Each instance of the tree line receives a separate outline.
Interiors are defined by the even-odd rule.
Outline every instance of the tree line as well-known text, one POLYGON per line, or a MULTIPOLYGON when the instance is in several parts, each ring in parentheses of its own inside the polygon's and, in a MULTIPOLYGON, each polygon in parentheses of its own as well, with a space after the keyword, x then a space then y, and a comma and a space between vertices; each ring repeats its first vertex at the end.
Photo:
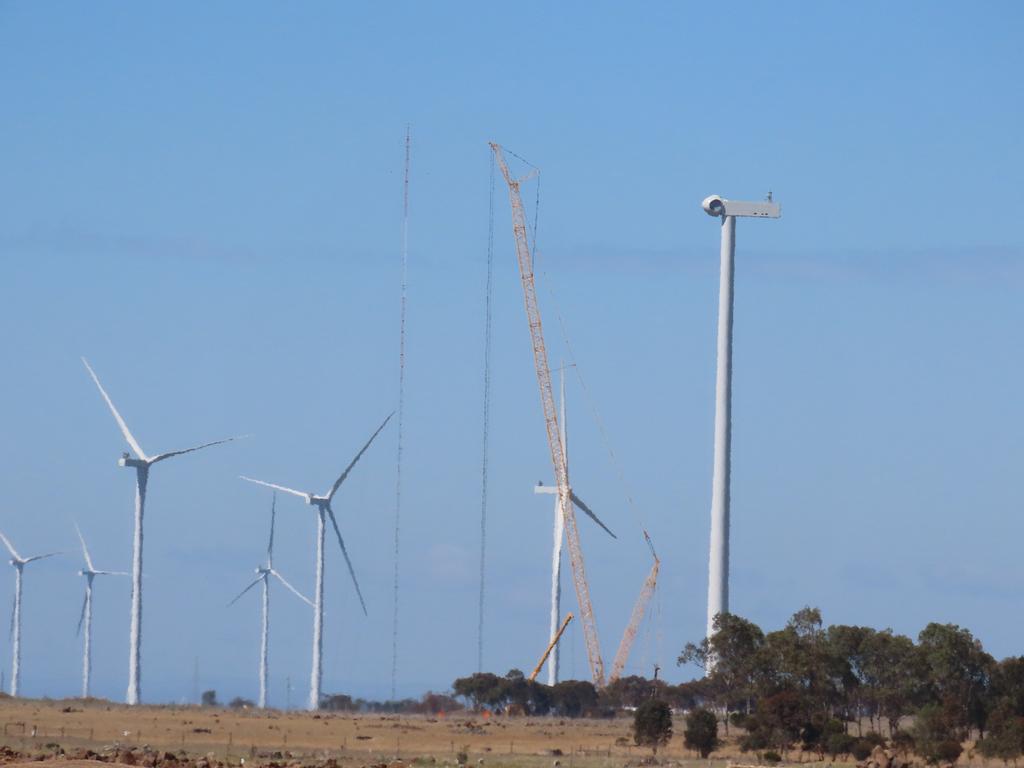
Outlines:
POLYGON ((752 750, 777 749, 784 753, 795 745, 833 756, 867 749, 887 739, 896 750, 912 751, 931 762, 956 760, 965 741, 976 739, 979 753, 1011 761, 1024 752, 1024 656, 997 661, 967 629, 951 624, 930 623, 915 640, 888 630, 842 625, 824 626, 819 609, 806 608, 796 612, 782 629, 766 633, 750 620, 726 613, 716 617, 712 637, 685 646, 677 661, 702 666, 707 676, 692 683, 701 704, 722 715, 724 727, 741 726, 741 747, 752 750))
POLYGON ((820 755, 866 757, 881 744, 905 755, 912 752, 931 763, 955 761, 964 742, 973 741, 979 754, 1010 761, 1024 754, 1024 656, 996 660, 968 630, 953 624, 930 623, 913 639, 887 629, 842 625, 824 626, 820 610, 806 607, 793 615, 783 628, 768 633, 747 619, 729 613, 715 617, 713 637, 685 645, 676 662, 680 665, 695 664, 706 672, 699 678, 677 685, 636 676, 624 677, 599 690, 587 681, 569 680, 550 686, 526 679, 521 671, 513 669, 504 676, 481 672, 453 681, 452 694, 471 708, 531 715, 555 714, 562 717, 613 716, 623 709, 638 709, 650 701, 663 702, 671 711, 701 714, 689 719, 687 743, 703 753, 717 745, 718 723, 727 737, 732 728, 742 750, 784 755, 795 747, 820 755))

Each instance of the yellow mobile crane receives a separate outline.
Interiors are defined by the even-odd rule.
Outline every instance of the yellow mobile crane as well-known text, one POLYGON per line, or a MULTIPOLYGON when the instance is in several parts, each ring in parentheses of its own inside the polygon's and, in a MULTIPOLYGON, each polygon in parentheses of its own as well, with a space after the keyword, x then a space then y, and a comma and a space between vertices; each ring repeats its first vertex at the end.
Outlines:
POLYGON ((492 142, 490 146, 509 189, 515 245, 525 304, 549 448, 558 490, 558 498, 567 538, 574 583, 593 683, 600 688, 605 684, 604 666, 587 581, 577 525, 571 498, 563 446, 561 441, 548 361, 534 281, 533 260, 528 243, 525 213, 520 194, 521 180, 512 177, 503 155, 501 146, 492 142))

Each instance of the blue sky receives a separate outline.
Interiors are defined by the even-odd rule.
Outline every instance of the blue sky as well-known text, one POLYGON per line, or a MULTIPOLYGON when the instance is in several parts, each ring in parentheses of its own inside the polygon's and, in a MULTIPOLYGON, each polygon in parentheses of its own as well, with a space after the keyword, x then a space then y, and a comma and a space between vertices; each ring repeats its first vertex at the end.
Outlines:
MULTIPOLYGON (((124 569, 130 559, 132 476, 116 466, 122 439, 77 358, 88 356, 145 449, 157 452, 241 432, 253 437, 154 469, 147 526, 143 698, 156 701, 189 697, 197 657, 202 688, 255 697, 258 601, 223 607, 247 582, 265 547, 270 497, 236 478, 243 473, 302 487, 326 487, 397 400, 398 297, 404 127, 413 128, 399 693, 438 689, 475 668, 484 288, 488 228, 489 140, 498 140, 542 168, 538 237, 539 290, 553 362, 568 357, 556 312, 562 315, 590 400, 575 377, 568 380, 573 485, 621 537, 615 543, 582 524, 599 632, 609 662, 649 565, 638 527, 645 522, 663 559, 662 582, 628 670, 647 673, 659 661, 672 681, 692 674, 673 665, 679 647, 703 633, 711 473, 718 227, 698 206, 708 193, 757 199, 772 189, 785 214, 778 222, 740 222, 737 241, 733 472, 733 609, 771 628, 807 603, 822 607, 827 621, 870 624, 915 635, 931 619, 968 625, 997 656, 1021 653, 1021 506, 1024 244, 1014 207, 1024 161, 1019 4, 734 4, 715 14, 693 4, 174 4, 0 4, 0 322, 3 493, 0 526, 25 554, 61 547, 70 553, 26 571, 23 690, 30 695, 72 695, 79 686, 80 641, 74 635, 82 593, 72 522, 79 520, 100 567, 124 569), (637 506, 632 512, 590 405, 604 422, 637 506)), ((502 185, 495 208, 494 368, 485 666, 531 668, 546 639, 550 501, 530 492, 550 472, 502 185)), ((391 588, 396 432, 389 427, 346 483, 336 504, 371 609, 362 617, 338 551, 329 550, 324 690, 382 697, 390 690, 391 588)), ((271 701, 283 705, 289 676, 299 702, 309 680, 309 611, 279 589, 272 602, 271 701)), ((97 585, 95 693, 121 699, 126 685, 128 585, 113 580, 97 585)), ((278 567, 303 590, 312 590, 313 514, 297 500, 279 500, 278 567)), ((587 674, 581 632, 569 631, 563 671, 587 674)), ((9 600, 14 574, 0 578, 0 601, 9 600)))

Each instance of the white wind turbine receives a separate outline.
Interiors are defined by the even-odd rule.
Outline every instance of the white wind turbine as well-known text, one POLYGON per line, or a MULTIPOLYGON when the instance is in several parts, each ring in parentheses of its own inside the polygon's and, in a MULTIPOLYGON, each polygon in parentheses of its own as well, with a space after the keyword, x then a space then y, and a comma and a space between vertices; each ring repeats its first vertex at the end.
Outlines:
POLYGON ((62 553, 55 552, 24 558, 20 556, 6 536, 0 531, 0 539, 6 547, 11 555, 10 563, 15 569, 16 576, 14 600, 11 623, 12 647, 12 671, 10 695, 16 697, 18 694, 20 679, 21 634, 21 612, 23 572, 24 566, 29 563, 62 553))
POLYGON ((332 499, 353 468, 391 418, 392 412, 381 424, 333 484, 326 494, 322 496, 243 476, 242 479, 303 498, 307 504, 317 507, 318 519, 316 557, 316 577, 314 602, 313 646, 310 691, 308 707, 312 711, 319 708, 322 678, 323 601, 324 591, 324 544, 327 517, 331 521, 363 611, 366 615, 366 607, 358 582, 331 505, 332 499))
POLYGON ((85 593, 77 631, 81 633, 84 623, 82 687, 82 698, 88 698, 90 694, 90 686, 92 655, 92 603, 93 581, 96 576, 128 576, 128 572, 116 572, 97 570, 94 566, 83 536, 77 524, 74 525, 81 544, 85 567, 78 572, 86 579, 85 593))
POLYGON ((258 704, 259 708, 266 708, 267 694, 268 666, 269 606, 269 577, 272 576, 279 580, 285 587, 306 603, 313 607, 313 603, 288 582, 273 566, 273 555, 274 529, 276 509, 276 491, 272 501, 270 534, 268 546, 266 566, 262 565, 256 568, 257 578, 246 587, 228 604, 229 608, 245 594, 258 584, 262 583, 262 614, 259 683, 259 697, 258 704))
MULTIPOLYGON (((559 632, 562 620, 560 604, 561 594, 561 566, 564 535, 564 522, 561 512, 561 508, 557 495, 558 491, 557 486, 546 486, 539 482, 533 491, 537 494, 555 494, 550 609, 550 640, 554 641, 559 632)), ((568 454, 565 389, 565 365, 560 372, 560 413, 559 418, 560 436, 568 474, 568 454)), ((556 643, 551 649, 548 659, 548 685, 553 687, 559 680, 559 649, 556 643)), ((611 536, 617 538, 586 504, 570 488, 570 497, 573 503, 611 536)))
POLYGON ((141 638, 143 520, 149 471, 152 465, 169 458, 232 441, 235 437, 219 440, 180 450, 147 456, 131 432, 84 356, 82 361, 112 413, 126 441, 136 456, 132 458, 126 451, 118 461, 119 466, 135 468, 136 474, 136 493, 133 544, 130 631, 129 679, 126 701, 130 706, 141 702, 141 638))

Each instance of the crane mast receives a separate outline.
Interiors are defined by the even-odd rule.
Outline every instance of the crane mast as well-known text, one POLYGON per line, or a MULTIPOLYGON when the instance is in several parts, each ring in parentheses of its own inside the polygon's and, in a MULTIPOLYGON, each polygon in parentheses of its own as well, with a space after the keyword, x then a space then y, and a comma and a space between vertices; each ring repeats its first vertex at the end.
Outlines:
POLYGON ((515 244, 538 382, 548 441, 558 492, 558 498, 567 538, 573 577, 593 683, 599 688, 605 685, 604 666, 585 571, 577 524, 571 500, 564 450, 561 440, 548 360, 535 288, 532 257, 529 247, 525 214, 520 195, 520 180, 512 177, 499 144, 490 143, 509 190, 515 244))
POLYGON ((657 579, 660 567, 660 562, 650 538, 646 530, 642 533, 650 549, 654 561, 651 569, 643 585, 632 612, 629 623, 625 630, 613 662, 609 682, 614 682, 620 678, 628 658, 640 624, 646 611, 647 605, 657 585, 657 579))

